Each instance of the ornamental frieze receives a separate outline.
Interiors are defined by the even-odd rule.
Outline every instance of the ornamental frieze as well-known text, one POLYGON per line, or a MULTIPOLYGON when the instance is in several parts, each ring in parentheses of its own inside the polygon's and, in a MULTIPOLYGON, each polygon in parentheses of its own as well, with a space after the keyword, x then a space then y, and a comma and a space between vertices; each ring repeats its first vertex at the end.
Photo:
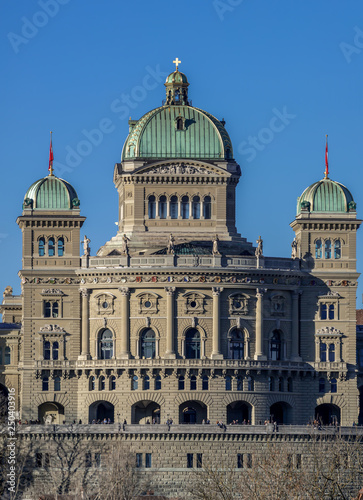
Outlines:
POLYGON ((153 174, 182 174, 193 175, 197 174, 208 175, 215 175, 216 173, 204 167, 198 166, 199 167, 188 165, 181 163, 182 164, 164 165, 158 166, 151 169, 145 172, 141 172, 148 175, 153 174))

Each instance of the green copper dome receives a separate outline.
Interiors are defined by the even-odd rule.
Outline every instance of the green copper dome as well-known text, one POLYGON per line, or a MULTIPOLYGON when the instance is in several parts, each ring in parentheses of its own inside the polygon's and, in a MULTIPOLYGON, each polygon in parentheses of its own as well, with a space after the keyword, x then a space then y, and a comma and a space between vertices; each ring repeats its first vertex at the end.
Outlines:
POLYGON ((50 175, 39 180, 32 184, 26 193, 24 198, 23 209, 68 210, 78 208, 80 203, 77 194, 75 190, 68 182, 53 175, 50 175))
POLYGON ((122 160, 141 158, 161 159, 166 158, 224 159, 233 159, 233 153, 231 140, 223 124, 216 118, 207 112, 191 106, 174 104, 157 108, 147 113, 133 125, 124 145, 122 153, 122 160))
POLYGON ((177 70, 172 73, 166 78, 166 84, 175 83, 183 83, 187 84, 188 82, 187 78, 185 74, 180 72, 177 70))
POLYGON ((304 212, 319 212, 340 213, 353 212, 356 208, 356 204, 350 191, 345 186, 338 182, 332 180, 328 178, 324 178, 308 187, 298 199, 297 206, 297 214, 304 212))

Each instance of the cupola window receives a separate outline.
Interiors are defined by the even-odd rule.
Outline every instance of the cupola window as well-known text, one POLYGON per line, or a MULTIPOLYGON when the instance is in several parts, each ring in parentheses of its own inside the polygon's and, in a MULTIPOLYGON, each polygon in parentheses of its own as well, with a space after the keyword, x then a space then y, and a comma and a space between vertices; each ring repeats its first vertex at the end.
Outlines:
POLYGON ((334 244, 334 258, 336 259, 340 259, 341 257, 341 244, 340 240, 336 240, 334 244))
POLYGON ((39 240, 38 247, 38 252, 40 257, 44 256, 45 254, 45 240, 44 238, 40 238, 39 240))
POLYGON ((155 219, 156 215, 156 200, 154 195, 150 195, 148 201, 148 215, 149 219, 155 219))
POLYGON ((51 257, 55 255, 55 243, 54 238, 50 238, 48 242, 48 256, 51 257))
POLYGON ((326 240, 325 243, 325 259, 330 259, 331 257, 331 242, 330 240, 326 240))
POLYGON ((184 130, 184 123, 182 118, 177 118, 176 125, 176 129, 179 130, 184 130))
POLYGON ((189 219, 189 197, 187 196, 183 196, 182 198, 181 209, 181 213, 182 219, 189 219))
POLYGON ((63 238, 59 238, 57 243, 58 245, 58 257, 62 257, 64 254, 64 240, 63 238))
POLYGON ((210 196, 206 196, 204 199, 203 208, 203 215, 204 219, 211 219, 211 198, 210 196))
POLYGON ((200 197, 198 196, 194 196, 192 202, 192 213, 193 219, 200 219, 200 197))
POLYGON ((170 215, 171 219, 177 219, 178 217, 178 199, 175 195, 171 197, 170 202, 170 215))
POLYGON ((321 259, 322 257, 322 243, 320 239, 318 239, 315 244, 315 258, 317 259, 321 259))

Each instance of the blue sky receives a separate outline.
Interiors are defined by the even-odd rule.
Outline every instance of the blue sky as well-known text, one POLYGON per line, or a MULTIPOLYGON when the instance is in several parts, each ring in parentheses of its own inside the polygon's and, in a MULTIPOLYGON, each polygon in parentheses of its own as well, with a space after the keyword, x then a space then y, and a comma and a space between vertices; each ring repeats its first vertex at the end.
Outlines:
MULTIPOLYGON (((262 235, 265 255, 290 257, 293 232, 288 224, 294 219, 297 198, 307 186, 323 177, 325 134, 329 134, 329 160, 331 177, 350 188, 357 203, 358 216, 363 217, 361 136, 362 132, 363 14, 360 1, 314 0, 188 0, 181 2, 136 0, 132 2, 64 0, 3 1, 0 27, 2 120, 1 133, 0 260, 0 291, 10 284, 18 294, 21 287, 17 273, 21 265, 21 232, 14 220, 20 215, 24 194, 32 182, 48 174, 49 130, 53 130, 53 141, 55 173, 73 184, 80 198, 82 214, 87 217, 83 232, 91 239, 92 254, 116 233, 117 193, 112 181, 114 163, 120 160, 122 146, 128 132, 128 118, 138 119, 147 111, 160 105, 164 95, 164 76, 173 70, 175 56, 181 60, 180 68, 188 77, 193 105, 224 119, 243 173, 238 189, 237 224, 240 234, 253 242, 262 235), (271 120, 279 113, 284 115, 284 126, 278 131, 271 130, 271 120), (96 129, 91 147, 86 136, 96 129), (258 142, 251 146, 249 137, 259 137, 258 142)), ((363 271, 363 230, 358 232, 358 270, 363 271)), ((363 285, 359 285, 357 306, 361 307, 363 285)))

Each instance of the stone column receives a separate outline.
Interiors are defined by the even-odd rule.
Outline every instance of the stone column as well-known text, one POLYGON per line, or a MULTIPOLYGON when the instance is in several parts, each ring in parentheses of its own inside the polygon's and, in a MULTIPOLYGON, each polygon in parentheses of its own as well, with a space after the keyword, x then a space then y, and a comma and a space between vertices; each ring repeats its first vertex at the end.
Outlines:
POLYGON ((213 339, 212 352, 211 359, 223 359, 223 355, 220 352, 220 295, 223 290, 222 287, 212 287, 213 299, 213 339))
POLYGON ((82 300, 82 338, 81 355, 77 358, 83 360, 90 359, 89 344, 89 298, 90 290, 85 288, 80 289, 82 300))
POLYGON ((174 296, 176 288, 174 287, 166 287, 165 289, 167 297, 167 314, 166 337, 166 347, 165 358, 171 359, 176 357, 174 345, 174 296))
POLYGON ((128 287, 123 287, 118 289, 121 293, 121 331, 120 352, 116 354, 118 359, 127 359, 130 357, 129 344, 129 294, 130 292, 128 287))
POLYGON ((292 316, 291 351, 291 361, 301 361, 301 357, 299 355, 299 328, 300 324, 299 317, 299 298, 301 291, 295 289, 292 293, 292 316))
POLYGON ((256 307, 256 334, 255 347, 255 351, 254 360, 265 360, 266 358, 263 352, 263 296, 267 289, 259 288, 256 291, 256 296, 257 300, 256 307))

